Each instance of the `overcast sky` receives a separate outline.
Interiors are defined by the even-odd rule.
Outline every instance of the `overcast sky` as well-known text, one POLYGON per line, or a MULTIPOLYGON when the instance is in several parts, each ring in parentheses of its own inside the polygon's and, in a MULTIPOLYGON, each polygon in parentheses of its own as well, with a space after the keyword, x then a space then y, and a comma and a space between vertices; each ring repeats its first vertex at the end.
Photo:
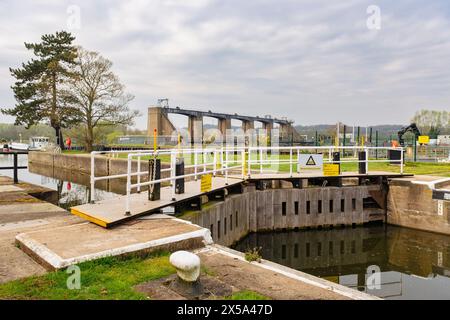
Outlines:
MULTIPOLYGON (((76 36, 76 44, 97 51, 114 62, 114 69, 135 99, 130 106, 143 112, 136 125, 141 128, 146 128, 147 107, 155 104, 158 98, 169 98, 171 106, 253 115, 286 116, 301 125, 343 122, 350 124, 370 125, 392 123, 405 125, 416 111, 423 108, 450 110, 450 0, 407 1, 343 0, 242 1, 222 0, 163 0, 159 1, 127 0, 64 1, 60 0, 0 0, 0 106, 14 106, 14 99, 10 87, 13 81, 8 70, 10 66, 16 67, 31 57, 24 47, 23 42, 37 42, 42 34, 66 29, 76 36), (368 28, 366 20, 373 21, 373 11, 366 13, 369 5, 377 5, 381 11, 380 29, 368 28), (80 8, 80 25, 75 24, 77 8, 80 8)), ((12 118, 2 116, 1 122, 13 122, 12 118)))

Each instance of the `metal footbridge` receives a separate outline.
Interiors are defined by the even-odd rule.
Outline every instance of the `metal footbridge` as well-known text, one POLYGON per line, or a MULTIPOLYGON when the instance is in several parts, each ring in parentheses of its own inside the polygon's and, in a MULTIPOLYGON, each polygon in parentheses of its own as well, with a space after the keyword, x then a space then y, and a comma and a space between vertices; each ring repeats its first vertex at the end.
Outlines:
POLYGON ((293 182, 293 186, 300 186, 300 181, 306 179, 321 179, 333 181, 345 178, 355 178, 366 179, 383 177, 387 178, 404 176, 403 148, 339 146, 305 147, 301 146, 278 147, 220 147, 183 149, 179 148, 156 150, 91 152, 90 203, 70 208, 72 213, 100 226, 107 228, 151 213, 160 212, 163 208, 180 206, 186 203, 194 203, 199 210, 203 198, 214 199, 223 199, 227 194, 241 190, 243 183, 267 180, 287 180, 293 182), (126 156, 127 162, 126 172, 114 175, 95 176, 95 159, 105 156, 115 157, 126 156), (119 179, 126 185, 126 193, 111 199, 95 201, 95 185, 97 181, 119 179), (371 164, 384 163, 396 164, 397 172, 369 171, 371 164), (388 155, 392 152, 397 152, 400 156, 394 160, 388 155), (155 163, 160 162, 159 168, 155 163))

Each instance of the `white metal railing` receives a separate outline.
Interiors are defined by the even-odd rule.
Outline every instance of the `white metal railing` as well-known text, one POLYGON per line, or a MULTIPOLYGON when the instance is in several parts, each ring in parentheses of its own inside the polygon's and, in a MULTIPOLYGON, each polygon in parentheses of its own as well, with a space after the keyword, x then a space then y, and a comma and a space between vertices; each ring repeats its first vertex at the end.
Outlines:
POLYGON ((365 163, 365 173, 369 174, 369 163, 386 162, 400 164, 400 173, 403 174, 404 152, 400 152, 400 160, 391 160, 387 158, 388 150, 402 151, 404 148, 343 146, 280 146, 268 147, 260 146, 258 147, 233 147, 193 148, 183 149, 179 148, 156 150, 138 150, 132 151, 128 150, 118 151, 95 151, 91 153, 91 175, 90 179, 91 187, 91 202, 95 202, 95 182, 103 180, 126 178, 125 213, 130 214, 130 197, 134 189, 139 193, 143 187, 165 182, 170 182, 172 190, 172 199, 175 200, 176 186, 176 179, 193 178, 197 180, 200 175, 211 174, 215 176, 219 174, 223 175, 228 185, 228 177, 230 172, 240 173, 241 179, 251 178, 252 172, 265 173, 265 166, 270 165, 273 173, 285 174, 289 171, 289 176, 293 177, 295 165, 297 174, 301 172, 299 159, 302 153, 312 153, 328 155, 323 158, 323 162, 339 164, 348 163, 365 163), (127 154, 127 172, 122 174, 95 176, 95 160, 97 155, 110 154, 114 155, 127 154), (155 180, 142 181, 141 176, 150 176, 149 170, 142 170, 141 163, 142 159, 159 158, 166 157, 170 164, 165 168, 161 168, 161 173, 169 172, 168 177, 155 180), (185 165, 185 169, 192 169, 192 173, 176 176, 176 161, 178 157, 188 158, 192 164, 185 165), (365 160, 360 160, 355 156, 358 151, 365 153, 365 160), (333 152, 340 152, 341 156, 340 160, 333 160, 333 152), (288 170, 280 170, 280 165, 288 165, 288 170), (133 161, 136 161, 136 171, 133 172, 133 161), (380 152, 385 152, 387 157, 379 156, 380 152), (132 177, 136 177, 136 182, 132 183, 132 177))

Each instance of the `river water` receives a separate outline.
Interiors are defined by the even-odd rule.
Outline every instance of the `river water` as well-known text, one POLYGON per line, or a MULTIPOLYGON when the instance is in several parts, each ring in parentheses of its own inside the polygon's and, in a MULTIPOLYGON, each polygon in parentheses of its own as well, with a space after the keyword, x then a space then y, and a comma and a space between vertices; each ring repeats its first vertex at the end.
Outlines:
POLYGON ((387 299, 450 299, 450 237, 442 235, 393 226, 378 225, 369 227, 343 228, 327 230, 312 230, 251 234, 242 240, 234 248, 245 253, 248 249, 260 248, 263 258, 349 287, 387 299))
MULTIPOLYGON (((58 191, 58 201, 57 205, 65 209, 69 209, 72 206, 88 203, 90 198, 90 187, 88 187, 89 176, 76 175, 66 174, 63 170, 59 170, 56 172, 45 170, 36 167, 36 171, 32 172, 28 169, 22 169, 18 171, 19 180, 41 186, 58 191), (79 182, 83 180, 83 184, 79 182)), ((95 196, 97 200, 100 200, 112 198, 117 195, 117 193, 98 188, 99 189, 95 189, 95 196)), ((12 166, 13 162, 13 155, 0 155, 0 167, 12 166)), ((18 162, 20 166, 28 166, 28 160, 27 155, 18 155, 18 162)), ((1 170, 0 175, 13 177, 13 170, 1 170)))

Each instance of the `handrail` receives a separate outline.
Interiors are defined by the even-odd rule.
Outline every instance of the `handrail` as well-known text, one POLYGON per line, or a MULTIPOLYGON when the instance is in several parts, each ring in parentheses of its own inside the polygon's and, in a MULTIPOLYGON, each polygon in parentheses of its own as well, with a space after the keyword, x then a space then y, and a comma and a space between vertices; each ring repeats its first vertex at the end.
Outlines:
POLYGON ((1 167, 0 166, 0 170, 13 170, 13 183, 16 184, 19 182, 18 179, 18 170, 21 169, 26 169, 29 167, 25 166, 19 166, 18 163, 18 155, 28 154, 28 151, 18 151, 12 150, 14 151, 8 151, 0 150, 0 155, 13 155, 13 166, 1 167))
MULTIPOLYGON (((324 163, 334 163, 338 164, 347 163, 365 163, 365 173, 369 174, 369 163, 380 163, 387 162, 400 164, 400 173, 403 174, 403 168, 404 152, 400 152, 400 160, 379 159, 378 150, 386 150, 386 155, 389 150, 403 151, 402 147, 377 147, 355 146, 266 146, 244 147, 219 147, 215 146, 206 148, 179 148, 156 150, 125 150, 95 151, 91 153, 91 201, 94 201, 94 189, 95 181, 120 178, 126 178, 126 197, 125 212, 130 214, 130 197, 133 190, 140 192, 141 188, 163 182, 170 182, 172 189, 172 198, 175 199, 176 180, 194 177, 196 181, 198 176, 209 174, 215 176, 219 173, 224 175, 226 185, 228 181, 229 172, 240 170, 242 180, 250 178, 254 167, 259 165, 259 172, 263 173, 264 165, 289 165, 289 176, 293 177, 294 165, 297 165, 297 173, 300 173, 300 156, 302 151, 310 151, 328 153, 327 157, 323 157, 324 163), (95 177, 95 156, 99 154, 127 153, 127 173, 108 176, 95 177), (170 162, 167 168, 160 170, 164 172, 170 172, 168 177, 142 182, 140 177, 150 174, 148 170, 141 171, 141 161, 143 157, 159 157, 161 156, 170 156, 170 162), (187 164, 185 168, 193 169, 193 172, 178 176, 175 174, 176 158, 181 157, 193 158, 194 164, 187 164), (347 150, 365 152, 365 159, 361 160, 351 154, 348 158, 345 155, 347 150), (333 160, 332 155, 334 151, 344 151, 344 156, 338 160, 333 160), (370 151, 377 151, 377 159, 370 159, 370 151), (137 160, 135 172, 132 168, 134 160, 137 160), (132 176, 137 178, 136 184, 131 182, 132 176), (270 158, 266 153, 270 151, 270 158), (233 155, 230 160, 230 153, 233 155)), ((279 169, 270 172, 281 173, 279 169)))

